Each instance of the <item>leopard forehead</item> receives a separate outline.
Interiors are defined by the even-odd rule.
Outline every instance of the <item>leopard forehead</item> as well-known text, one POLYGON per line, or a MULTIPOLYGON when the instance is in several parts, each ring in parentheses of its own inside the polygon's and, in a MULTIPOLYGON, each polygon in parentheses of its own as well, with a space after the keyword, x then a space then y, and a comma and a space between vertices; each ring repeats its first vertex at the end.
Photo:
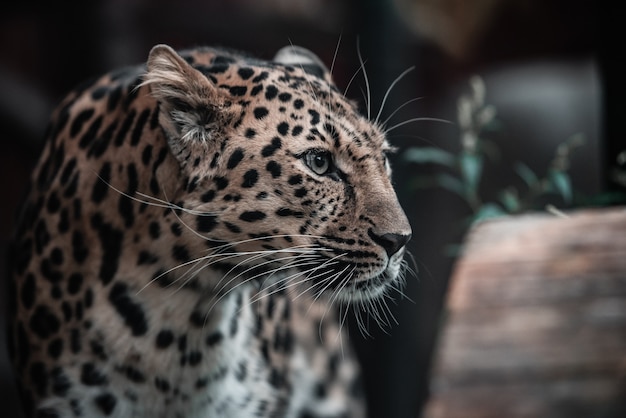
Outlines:
POLYGON ((362 157, 365 153, 380 154, 390 149, 380 128, 363 117, 354 102, 347 99, 332 82, 331 75, 326 68, 302 64, 284 64, 271 62, 227 60, 213 58, 210 64, 204 64, 200 58, 193 58, 192 54, 187 60, 225 94, 219 106, 236 109, 236 114, 229 139, 245 139, 246 147, 263 146, 281 139, 297 154, 309 148, 327 148, 339 153, 347 153, 351 159, 355 155, 362 157))

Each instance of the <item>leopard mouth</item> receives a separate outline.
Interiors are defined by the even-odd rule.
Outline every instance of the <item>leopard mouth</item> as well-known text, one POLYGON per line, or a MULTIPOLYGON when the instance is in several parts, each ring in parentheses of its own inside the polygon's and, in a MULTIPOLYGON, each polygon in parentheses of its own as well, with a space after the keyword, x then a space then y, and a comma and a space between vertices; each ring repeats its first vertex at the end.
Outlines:
POLYGON ((395 279, 389 277, 386 272, 370 278, 357 281, 350 286, 342 290, 340 296, 341 300, 350 303, 368 301, 377 299, 383 296, 388 289, 392 286, 392 283, 395 279))
POLYGON ((259 288, 287 288, 293 286, 298 288, 298 294, 307 294, 316 299, 320 297, 328 298, 332 302, 336 301, 347 304, 360 303, 377 300, 393 291, 401 292, 403 287, 406 265, 403 260, 404 248, 386 260, 385 264, 372 271, 372 264, 360 260, 352 262, 340 260, 340 256, 319 256, 314 260, 305 260, 299 267, 290 268, 289 263, 283 265, 279 262, 272 264, 272 260, 266 259, 260 266, 252 267, 220 263, 214 264, 228 272, 230 276, 239 277, 242 282, 255 282, 259 288), (267 274, 268 268, 271 273, 267 274))
POLYGON ((385 268, 377 272, 370 273, 365 276, 360 276, 357 272, 355 265, 347 262, 342 262, 317 274, 312 281, 311 285, 316 294, 326 293, 332 294, 334 298, 345 303, 349 303, 369 301, 377 299, 381 297, 390 290, 399 289, 402 285, 403 270, 402 253, 397 257, 393 257, 389 259, 385 268))

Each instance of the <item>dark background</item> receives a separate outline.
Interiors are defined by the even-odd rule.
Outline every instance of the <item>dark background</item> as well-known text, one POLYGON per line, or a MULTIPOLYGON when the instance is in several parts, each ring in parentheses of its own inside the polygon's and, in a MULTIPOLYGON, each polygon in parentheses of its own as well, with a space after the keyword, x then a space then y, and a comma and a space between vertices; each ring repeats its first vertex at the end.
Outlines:
MULTIPOLYGON (((573 155, 571 176, 575 189, 589 196, 622 187, 608 178, 618 153, 626 148, 623 123, 625 82, 622 24, 616 3, 575 0, 388 0, 270 0, 201 1, 129 0, 48 2, 30 1, 3 3, 0 21, 0 185, 3 198, 0 204, 0 249, 4 253, 11 234, 15 212, 36 159, 49 113, 62 95, 82 80, 120 66, 144 62, 152 45, 165 42, 178 49, 198 45, 222 45, 248 51, 268 59, 281 47, 290 43, 305 46, 319 55, 329 66, 341 36, 339 53, 333 71, 337 85, 342 90, 359 67, 357 55, 357 38, 363 55, 372 91, 372 108, 375 116, 389 84, 405 69, 416 66, 393 90, 381 114, 383 120, 407 100, 420 97, 391 118, 390 125, 414 117, 434 117, 456 121, 456 98, 467 89, 468 77, 478 73, 485 79, 488 102, 496 106, 501 129, 493 135, 504 156, 503 167, 521 160, 540 173, 552 159, 556 146, 574 134, 583 133, 587 144, 573 155)), ((394 160, 394 177, 400 199, 411 221, 414 233, 410 247, 420 273, 408 279, 405 298, 399 298, 391 307, 397 322, 382 330, 374 326, 368 339, 361 337, 355 325, 350 331, 365 369, 368 398, 372 417, 417 417, 428 396, 428 375, 447 285, 455 259, 444 254, 446 245, 461 242, 468 208, 461 199, 441 189, 415 190, 409 187, 410 180, 436 168, 406 163, 401 153, 409 147, 433 146, 455 152, 459 150, 459 129, 453 124, 418 122, 393 130, 389 137, 401 149, 394 160)), ((0 347, 0 416, 18 416, 3 342, 0 347)), ((481 187, 488 191, 515 181, 508 171, 486 171, 481 187)), ((363 104, 364 80, 358 76, 347 94, 363 104)))

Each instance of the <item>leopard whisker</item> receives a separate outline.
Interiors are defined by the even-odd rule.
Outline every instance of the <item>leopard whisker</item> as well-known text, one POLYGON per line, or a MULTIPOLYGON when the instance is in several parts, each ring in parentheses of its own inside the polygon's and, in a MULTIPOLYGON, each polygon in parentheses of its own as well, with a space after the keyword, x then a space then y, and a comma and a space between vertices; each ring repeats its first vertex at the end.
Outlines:
MULTIPOLYGON (((266 287, 266 284, 270 277, 282 271, 313 265, 319 264, 314 256, 308 259, 302 260, 302 258, 298 258, 289 263, 274 269, 271 271, 270 275, 265 278, 259 287, 260 291, 275 285, 277 287, 276 291, 280 291, 301 283, 307 280, 303 280, 283 285, 293 278, 303 275, 305 272, 301 271, 297 271, 289 275, 279 279, 270 285, 266 287)), ((259 273, 255 278, 260 277, 266 273, 259 273)), ((274 293, 273 290, 269 295, 274 293)))
MULTIPOLYGON (((402 288, 404 287, 404 283, 399 283, 398 285, 394 284, 390 284, 388 285, 390 288, 398 293, 402 299, 406 299, 411 302, 415 304, 416 302, 403 291, 402 288)), ((397 280, 404 280, 404 278, 399 276, 397 280)))
POLYGON ((390 93, 393 89, 396 84, 410 72, 414 70, 415 68, 416 67, 412 66, 401 73, 391 84, 387 90, 384 96, 382 101, 377 115, 374 121, 375 124, 377 124, 384 108, 386 102, 390 93))
MULTIPOLYGON (((298 255, 286 257, 275 259, 270 260, 260 264, 257 264, 242 272, 235 276, 231 281, 251 270, 263 265, 273 262, 285 260, 291 258, 295 258, 303 256, 299 253, 298 255)), ((179 288, 178 290, 182 289, 187 283, 199 274, 203 270, 216 262, 222 261, 220 260, 214 260, 199 267, 179 288)), ((259 258, 263 258, 266 254, 257 254, 246 259, 240 262, 227 273, 224 277, 241 265, 250 262, 259 258)), ((223 289, 222 287, 217 293, 219 294, 223 289)), ((183 276, 187 274, 187 271, 183 276)), ((177 281, 183 278, 181 277, 177 281)), ((218 286, 221 281, 218 282, 218 286)), ((224 285, 227 286, 228 284, 224 285)))
MULTIPOLYGON (((271 295, 279 292, 293 285, 301 283, 300 281, 293 284, 282 286, 281 283, 286 283, 293 278, 303 274, 302 272, 298 271, 281 279, 274 283, 277 287, 277 288, 268 293, 258 295, 250 299, 247 305, 249 306, 262 299, 271 295)), ((282 266, 275 269, 271 272, 274 274, 281 270, 288 270, 313 263, 315 261, 307 261, 309 262, 294 263, 289 266, 282 266)), ((225 294, 220 297, 223 297, 235 290, 235 289, 248 283, 265 274, 265 272, 250 277, 236 285, 225 294)), ((212 309, 215 305, 214 303, 210 309, 212 309)))
POLYGON ((363 71, 364 80, 366 85, 367 96, 366 100, 367 114, 367 119, 370 120, 371 118, 371 95, 370 88, 369 79, 366 72, 364 60, 363 60, 360 48, 360 40, 357 36, 357 53, 360 65, 363 71))
MULTIPOLYGON (((319 322, 318 331, 319 340, 324 342, 324 338, 322 334, 322 325, 325 317, 329 310, 331 309, 330 306, 326 305, 325 308, 324 312, 319 322)), ((316 296, 311 302, 308 310, 307 311, 307 315, 310 310, 321 295, 324 292, 319 292, 316 296)), ((331 282, 339 276, 336 273, 335 275, 327 279, 330 283, 331 282)))
MULTIPOLYGON (((233 287, 228 292, 222 293, 226 287, 239 277, 247 272, 251 271, 263 265, 281 261, 284 259, 288 259, 302 256, 301 255, 297 255, 276 259, 271 259, 264 262, 260 264, 256 264, 244 271, 239 273, 232 278, 219 289, 216 293, 216 295, 222 294, 212 305, 209 310, 212 310, 217 303, 224 297, 238 287, 256 279, 257 278, 267 274, 267 272, 260 273, 247 278, 233 287)), ((229 272, 224 275, 222 279, 228 276, 228 274, 234 270, 233 267, 229 272)), ((247 262, 253 261, 249 258, 243 261, 247 262)), ((240 265, 244 262, 240 263, 240 265)))
MULTIPOLYGON (((292 262, 287 263, 284 265, 274 269, 268 273, 271 273, 266 276, 260 286, 261 289, 265 288, 266 283, 274 276, 274 274, 285 269, 289 268, 293 268, 305 266, 313 264, 313 265, 317 265, 319 263, 317 262, 318 256, 316 255, 310 255, 305 257, 301 256, 296 257, 292 262), (305 260, 307 262, 301 262, 305 260)), ((300 271, 299 274, 303 274, 300 271)))
POLYGON ((384 132, 385 134, 386 135, 393 130, 410 123, 417 122, 427 121, 438 122, 449 124, 453 124, 453 122, 444 119, 427 117, 415 117, 417 118, 412 118, 396 124, 389 128, 385 128, 384 132))
POLYGON ((362 313, 365 308, 363 300, 358 304, 361 305, 357 308, 359 309, 354 309, 356 322, 359 330, 362 336, 366 338, 370 338, 372 334, 368 331, 368 327, 362 317, 362 313))
MULTIPOLYGON (((343 356, 343 346, 341 338, 341 335, 344 324, 350 306, 343 304, 339 304, 340 320, 340 324, 338 333, 335 341, 340 340, 341 347, 342 351, 343 356), (345 313, 341 319, 341 307, 345 305, 345 313)), ((333 297, 336 301, 338 295, 344 290, 347 285, 354 277, 354 272, 357 266, 354 266, 350 273, 346 277, 338 288, 333 297)), ((332 298, 330 304, 334 304, 332 298)))
MULTIPOLYGON (((263 241, 276 238, 311 238, 320 239, 324 237, 320 236, 300 234, 279 234, 277 235, 266 235, 233 242, 229 242, 217 247, 212 248, 211 250, 219 251, 225 248, 234 247, 240 245, 249 243, 257 241, 263 241)), ((312 249, 322 249, 317 246, 316 248, 317 244, 304 244, 300 246, 306 246, 312 249)))
POLYGON ((342 38, 343 32, 341 32, 338 39, 329 71, 328 92, 328 97, 327 106, 329 113, 332 113, 332 101, 331 97, 332 91, 332 82, 333 72, 341 42, 342 38))
MULTIPOLYGON (((242 265, 251 261, 253 261, 266 256, 281 253, 294 253, 294 250, 300 250, 299 245, 285 249, 269 250, 254 252, 250 252, 251 256, 238 263, 225 273, 220 281, 215 285, 216 289, 226 277, 236 269, 242 265)), ((218 294, 222 292, 225 288, 227 286, 243 274, 247 272, 255 269, 263 265, 270 264, 277 261, 274 259, 270 259, 260 264, 256 264, 233 277, 217 291, 218 294)), ((302 254, 310 254, 310 249, 305 247, 305 252, 302 254)))
MULTIPOLYGON (((321 268, 326 267, 330 265, 336 264, 336 260, 346 255, 344 252, 333 257, 324 260, 324 262, 314 268, 310 273, 311 274, 315 271, 320 269, 321 268)), ((318 276, 314 276, 313 278, 317 277, 318 276)))
POLYGON ((396 319, 391 312, 387 303, 384 297, 380 297, 375 299, 375 303, 377 303, 380 308, 380 312, 383 314, 378 316, 381 320, 381 323, 379 323, 380 328, 387 334, 389 335, 388 328, 392 327, 391 326, 390 315, 392 320, 397 323, 396 319), (389 313, 389 316, 386 314, 389 313))
MULTIPOLYGON (((350 308, 349 305, 340 305, 339 311, 340 321, 339 329, 337 335, 335 339, 335 343, 338 339, 341 348, 342 358, 345 356, 344 351, 343 345, 342 332, 345 324, 348 335, 349 335, 349 329, 346 322, 346 319, 350 308), (342 318, 341 311, 341 307, 344 306, 345 308, 345 312, 342 318)), ((349 278, 352 279, 352 277, 349 278)), ((348 282, 347 280, 346 283, 348 282)))
MULTIPOLYGON (((380 315, 379 308, 376 303, 378 298, 367 297, 367 305, 366 312, 375 320, 378 327, 382 329, 386 333, 385 327, 383 325, 384 321, 380 315)), ((371 296, 371 290, 368 290, 368 292, 371 296)))
POLYGON ((381 299, 381 303, 386 311, 389 313, 389 318, 397 325, 399 324, 390 306, 391 302, 392 303, 397 306, 398 305, 397 300, 390 295, 386 292, 385 292, 380 299, 381 299))
MULTIPOLYGON (((336 272, 330 277, 326 279, 323 281, 327 283, 324 287, 320 289, 318 293, 314 299, 314 301, 317 301, 322 294, 332 285, 334 281, 344 273, 350 267, 349 265, 345 267, 340 271, 336 272)), ((332 300, 331 303, 332 305, 332 300)))
POLYGON ((341 40, 342 42, 343 30, 339 35, 339 36, 336 47, 334 52, 333 57, 329 71, 329 74, 331 78, 332 78, 337 56, 338 56, 338 52, 340 48, 341 40))
POLYGON ((401 263, 400 269, 396 280, 393 284, 402 297, 407 299, 412 302, 415 303, 412 299, 405 294, 403 290, 406 286, 407 282, 407 274, 413 274, 413 273, 409 266, 407 261, 403 260, 401 263))
MULTIPOLYGON (((318 331, 320 340, 323 340, 323 337, 321 333, 321 326, 328 312, 331 311, 333 304, 336 300, 341 291, 351 278, 351 274, 347 274, 342 280, 340 284, 331 297, 322 316, 320 321, 320 325, 318 331)), ((312 303, 318 300, 318 299, 331 284, 344 273, 351 266, 347 265, 343 270, 337 272, 332 276, 324 280, 327 282, 326 286, 322 289, 320 291, 312 303)), ((354 266, 352 272, 356 266, 354 266)))
MULTIPOLYGON (((258 254, 267 255, 275 252, 275 250, 263 250, 261 251, 244 252, 222 253, 213 253, 191 260, 184 262, 165 271, 156 276, 149 282, 137 291, 137 295, 148 287, 148 286, 162 277, 176 270, 187 266, 193 264, 213 259, 201 268, 205 268, 217 262, 242 256, 243 255, 254 255, 258 254)), ((288 251, 294 252, 295 247, 288 251)), ((305 249, 305 251, 309 251, 309 249, 305 249)))
MULTIPOLYGON (((290 288, 299 286, 301 284, 308 282, 313 278, 313 279, 317 276, 311 276, 311 270, 315 270, 317 268, 315 267, 308 271, 298 272, 292 275, 291 279, 296 278, 294 277, 302 276, 306 274, 302 279, 297 281, 293 281, 281 287, 279 290, 285 290, 290 288)), ((305 290, 294 297, 294 300, 306 293, 311 288, 306 288, 305 290)), ((318 261, 315 261, 316 266, 318 264, 318 261)), ((334 263, 330 263, 329 265, 336 264, 334 263)), ((314 288, 317 285, 313 285, 314 288)))
MULTIPOLYGON (((305 275, 304 281, 309 281, 313 280, 322 275, 327 274, 323 271, 315 275, 315 273, 322 268, 331 266, 338 263, 338 261, 335 261, 336 257, 332 259, 325 259, 320 265, 319 261, 320 257, 318 255, 318 260, 315 266, 301 273, 305 275)), ((315 287, 320 285, 320 283, 315 283, 310 287, 306 289, 303 293, 312 289, 315 287)))
POLYGON ((347 84, 345 89, 343 95, 346 96, 349 89, 352 83, 356 78, 361 71, 363 70, 362 67, 358 67, 357 69, 347 84))
MULTIPOLYGON (((149 195, 145 194, 141 192, 137 192, 137 194, 143 197, 147 198, 152 199, 164 205, 166 205, 175 210, 180 210, 184 212, 192 215, 201 216, 214 216, 220 213, 218 212, 214 212, 200 211, 189 209, 171 202, 172 201, 165 200, 149 195)), ((165 192, 163 189, 164 194, 165 196, 165 192)), ((167 200, 167 196, 166 197, 167 200)))
MULTIPOLYGON (((222 277, 215 286, 216 290, 215 294, 219 295, 234 281, 244 273, 250 270, 264 265, 273 263, 275 261, 273 259, 269 259, 262 263, 253 265, 253 266, 237 274, 233 277, 229 279, 226 283, 222 284, 222 281, 228 277, 231 273, 244 264, 263 258, 267 254, 261 253, 255 253, 244 259, 236 264, 223 274, 222 277), (217 288, 221 285, 221 287, 217 288)), ((217 302, 222 299, 220 295, 220 297, 217 302)), ((274 254, 273 252, 270 254, 274 254)))
MULTIPOLYGON (((190 226, 184 221, 182 219, 178 214, 175 209, 171 211, 174 215, 182 225, 195 235, 202 239, 213 242, 217 243, 218 242, 225 242, 224 240, 220 240, 211 238, 203 235, 198 232, 190 226)), ((200 213, 200 212, 196 214, 192 213, 192 215, 199 216, 211 216, 215 217, 217 213, 200 213)), ((163 188, 162 191, 166 200, 164 201, 169 201, 166 191, 163 188)), ((189 211, 189 209, 186 210, 189 211)), ((179 205, 174 205, 177 206, 179 205)), ((199 211, 194 211, 197 212, 199 211)), ((186 212, 189 213, 191 212, 186 212)))
MULTIPOLYGON (((303 256, 299 254, 294 256, 294 255, 276 259, 270 259, 260 264, 256 264, 241 272, 234 276, 226 285, 226 286, 239 277, 247 273, 256 269, 261 266, 286 260, 291 259, 297 259, 303 256)), ((251 276, 251 279, 255 279, 266 275, 268 272, 262 272, 251 276)), ((274 274, 282 268, 283 268, 284 270, 285 266, 281 266, 274 269, 270 275, 274 274)), ((225 276, 226 276, 236 268, 232 268, 225 276)), ((245 262, 253 261, 250 259, 246 259, 245 262)), ((224 288, 223 286, 218 293, 222 291, 224 288)), ((263 287, 264 283, 262 283, 260 287, 263 287)), ((245 263, 243 261, 240 265, 245 263)))
MULTIPOLYGON (((283 249, 275 250, 270 250, 263 252, 263 255, 274 254, 281 252, 288 252, 290 253, 299 252, 302 254, 298 254, 299 257, 306 256, 313 257, 316 251, 320 251, 323 249, 313 247, 309 247, 305 245, 301 245, 299 246, 295 246, 283 249)), ((222 281, 233 269, 232 269, 221 277, 223 278, 214 286, 216 287, 220 285, 222 281)), ((238 264, 239 265, 243 264, 243 263, 252 261, 251 257, 238 264)), ((220 293, 228 284, 227 282, 220 290, 220 293)), ((259 276, 252 276, 253 279, 259 276)), ((240 252, 236 254, 241 254, 240 252)), ((231 280, 229 283, 233 281, 231 280)))
MULTIPOLYGON (((323 286, 326 283, 332 283, 340 273, 336 272, 333 276, 325 278, 325 279, 306 288, 302 292, 295 296, 294 300, 298 298, 306 293, 310 291, 316 295, 312 300, 307 310, 305 315, 308 315, 311 309, 315 303, 323 293, 324 289, 316 291, 316 288, 323 286)), ((329 266, 337 263, 337 261, 330 261, 346 254, 341 254, 331 259, 326 261, 321 265, 314 268, 310 270, 305 280, 313 280, 320 276, 327 274, 328 273, 323 271, 316 275, 311 275, 316 271, 325 266, 329 266)))
MULTIPOLYGON (((137 296, 139 294, 149 286, 156 281, 174 271, 192 264, 198 263, 202 261, 206 261, 207 258, 220 256, 224 257, 224 254, 209 254, 211 255, 201 257, 191 260, 187 261, 162 272, 153 278, 146 284, 136 292, 137 296)), ((239 252, 225 257, 226 259, 235 257, 239 256, 239 252)), ((208 264, 209 265, 213 263, 221 260, 215 260, 208 264)), ((172 285, 170 284, 168 287, 172 285)))
MULTIPOLYGON (((326 274, 326 272, 322 272, 314 276, 310 275, 321 268, 334 264, 336 260, 346 255, 344 252, 325 261, 321 264, 310 271, 309 275, 307 275, 307 279, 311 280, 316 278, 322 275, 326 274)), ((316 283, 309 288, 304 291, 313 290, 317 287, 330 280, 332 282, 336 276, 336 274, 332 275, 334 276, 329 277, 318 283, 316 283)), ((313 303, 321 296, 325 289, 322 289, 318 295, 314 298, 313 303)))
MULTIPOLYGON (((297 283, 299 284, 313 280, 318 277, 326 273, 322 272, 316 275, 312 275, 315 271, 319 270, 320 266, 319 265, 312 269, 307 272, 303 272, 308 275, 301 281, 297 283)), ((312 291, 317 287, 323 284, 323 282, 320 282, 306 288, 302 291, 296 295, 295 295, 293 299, 296 300, 300 297, 307 293, 307 292, 312 291)), ((334 264, 339 263, 335 261, 325 265, 330 266, 334 264)))
MULTIPOLYGON (((333 303, 338 300, 338 298, 341 293, 353 277, 354 276, 354 272, 356 269, 356 265, 354 265, 348 274, 345 275, 345 277, 340 284, 334 291, 329 303, 332 306, 333 303)), ((340 273, 343 274, 343 272, 340 273)), ((350 266, 345 266, 348 267, 350 266)))
POLYGON ((177 293, 182 289, 202 272, 207 266, 212 263, 208 263, 201 265, 202 260, 198 260, 195 264, 191 265, 192 266, 179 277, 175 279, 173 283, 169 284, 168 287, 173 285, 181 281, 183 282, 179 286, 172 294, 173 296, 177 293))
MULTIPOLYGON (((275 289, 267 293, 260 294, 254 298, 250 300, 250 304, 257 302, 276 293, 280 292, 299 285, 306 282, 309 279, 305 278, 297 281, 291 281, 295 278, 302 275, 306 273, 301 271, 296 271, 296 272, 281 279, 272 285, 277 287, 275 289)), ((315 262, 308 261, 310 262, 295 265, 288 268, 291 268, 299 267, 310 264, 315 262)))
MULTIPOLYGON (((315 100, 315 101, 319 101, 316 93, 312 83, 307 77, 306 79, 307 83, 309 86, 309 88, 315 100)), ((302 63, 299 63, 298 65, 303 72, 306 73, 306 71, 305 71, 302 63)), ((294 45, 291 39, 289 37, 288 39, 289 43, 293 49, 294 45)))
POLYGON ((138 191, 134 192, 141 197, 151 200, 143 200, 139 198, 121 190, 114 186, 109 182, 102 178, 99 174, 95 173, 98 178, 111 189, 117 193, 139 203, 157 207, 175 210, 179 210, 197 216, 215 216, 217 212, 216 213, 201 211, 197 211, 180 206, 168 201, 138 191))
POLYGON ((406 250, 404 254, 408 255, 411 262, 411 264, 405 259, 403 259, 403 263, 405 270, 406 270, 413 276, 417 278, 418 276, 419 268, 417 264, 417 262, 414 256, 410 251, 406 250), (412 269, 411 267, 412 264, 412 269))
MULTIPOLYGON (((192 228, 184 221, 180 217, 176 212, 178 210, 197 216, 215 216, 216 213, 196 211, 179 206, 167 200, 164 200, 138 191, 136 194, 147 199, 151 199, 159 203, 151 202, 147 200, 143 200, 124 192, 114 187, 99 176, 97 176, 112 189, 118 193, 140 203, 172 210, 178 221, 190 231, 201 238, 207 240, 218 242, 222 240, 217 240, 204 236, 200 234, 192 228)), ((164 196, 166 192, 163 190, 164 196)))
MULTIPOLYGON (((225 297, 237 289, 255 280, 259 275, 255 275, 250 277, 249 277, 234 286, 227 291, 223 293, 215 300, 215 296, 219 295, 219 292, 214 295, 210 302, 213 301, 213 302, 207 311, 211 312, 214 307, 225 297)), ((233 281, 231 280, 221 288, 220 292, 224 290, 227 285, 233 281)), ((252 303, 248 303, 249 306, 252 303)))
POLYGON ((389 326, 388 322, 385 318, 386 316, 383 308, 382 297, 377 297, 379 298, 373 298, 372 301, 376 306, 377 317, 379 321, 378 323, 381 329, 385 330, 385 328, 389 326))
MULTIPOLYGON (((380 123, 380 126, 385 127, 390 120, 402 109, 412 103, 418 101, 422 99, 422 97, 416 97, 405 102, 401 105, 396 108, 384 121, 380 123)), ((383 130, 384 132, 384 127, 383 130)))

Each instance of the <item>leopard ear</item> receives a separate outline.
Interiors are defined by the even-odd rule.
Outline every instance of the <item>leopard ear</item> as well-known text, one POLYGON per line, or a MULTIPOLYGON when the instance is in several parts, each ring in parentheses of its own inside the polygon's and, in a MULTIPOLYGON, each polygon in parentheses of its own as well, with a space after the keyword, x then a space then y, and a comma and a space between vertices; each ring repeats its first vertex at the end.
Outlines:
POLYGON ((321 59, 316 54, 305 48, 298 46, 291 45, 281 48, 276 54, 273 61, 280 64, 294 66, 292 67, 301 68, 306 72, 326 80, 330 82, 331 74, 321 59))
POLYGON ((208 143, 219 134, 224 98, 214 84, 199 71, 194 68, 170 47, 166 45, 157 45, 151 49, 147 63, 147 71, 141 84, 150 86, 152 96, 159 100, 161 108, 159 121, 165 132, 172 148, 185 147, 185 143, 208 143))

